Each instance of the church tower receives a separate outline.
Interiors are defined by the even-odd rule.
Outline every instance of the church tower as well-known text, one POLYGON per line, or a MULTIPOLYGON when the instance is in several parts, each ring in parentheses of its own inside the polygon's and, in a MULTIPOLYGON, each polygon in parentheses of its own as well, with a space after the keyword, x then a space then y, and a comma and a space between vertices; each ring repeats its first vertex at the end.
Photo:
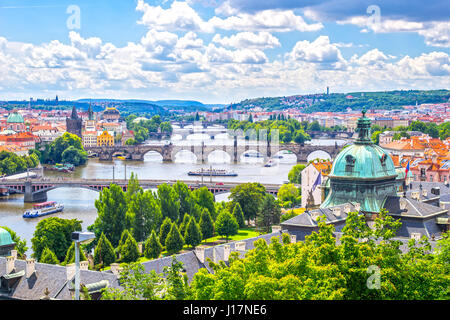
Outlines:
POLYGON ((74 105, 72 111, 70 118, 66 118, 66 128, 67 132, 74 134, 81 138, 82 136, 82 120, 77 114, 76 108, 74 105))

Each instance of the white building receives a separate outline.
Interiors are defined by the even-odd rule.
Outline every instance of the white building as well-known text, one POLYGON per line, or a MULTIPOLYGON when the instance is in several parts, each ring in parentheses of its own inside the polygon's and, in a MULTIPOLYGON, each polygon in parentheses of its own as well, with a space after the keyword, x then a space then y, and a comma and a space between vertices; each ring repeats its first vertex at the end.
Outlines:
POLYGON ((322 200, 322 191, 321 186, 327 176, 331 170, 332 162, 328 161, 324 161, 324 162, 316 160, 316 161, 309 163, 306 168, 302 170, 301 175, 301 179, 302 207, 306 207, 308 200, 312 194, 313 205, 315 206, 321 204, 322 200), (320 172, 321 177, 318 179, 320 172))

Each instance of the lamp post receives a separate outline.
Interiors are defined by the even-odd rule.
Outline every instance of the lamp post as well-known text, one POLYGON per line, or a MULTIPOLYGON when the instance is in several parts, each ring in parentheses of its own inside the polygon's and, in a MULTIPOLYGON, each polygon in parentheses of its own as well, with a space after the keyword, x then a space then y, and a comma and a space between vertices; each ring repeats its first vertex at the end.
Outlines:
POLYGON ((75 300, 80 300, 80 257, 79 259, 80 253, 80 244, 82 243, 86 244, 92 242, 95 238, 95 234, 92 232, 82 232, 78 231, 72 233, 72 239, 75 243, 75 300))

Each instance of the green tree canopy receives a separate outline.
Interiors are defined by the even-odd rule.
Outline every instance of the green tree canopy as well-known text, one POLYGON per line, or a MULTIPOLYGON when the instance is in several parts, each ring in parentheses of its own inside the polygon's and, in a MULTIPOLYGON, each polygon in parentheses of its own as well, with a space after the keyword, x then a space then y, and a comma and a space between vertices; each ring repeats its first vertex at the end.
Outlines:
MULTIPOLYGON (((64 265, 70 264, 75 262, 75 242, 72 241, 72 243, 66 253, 65 258, 62 264, 62 265, 66 266, 64 265)), ((79 255, 80 261, 87 261, 86 255, 85 254, 81 247, 80 246, 80 250, 79 255)))
POLYGON ((151 259, 155 259, 159 257, 161 253, 163 248, 158 239, 154 230, 153 230, 149 238, 146 240, 144 254, 146 258, 151 259))
POLYGON ((116 261, 116 255, 114 249, 114 248, 111 243, 107 238, 104 233, 102 233, 96 246, 94 252, 94 264, 96 265, 100 264, 104 267, 108 266, 116 261))
POLYGON ((225 236, 228 242, 228 240, 229 236, 234 235, 238 233, 239 225, 235 218, 227 211, 225 210, 221 212, 220 212, 216 220, 215 225, 215 229, 216 233, 222 236, 225 236))
POLYGON ((53 265, 59 264, 59 261, 57 257, 54 252, 47 247, 46 246, 42 253, 41 258, 39 262, 42 263, 51 264, 55 264, 53 265))
POLYGON ((248 220, 255 218, 266 192, 265 187, 259 183, 245 183, 237 186, 231 189, 231 193, 229 197, 234 203, 239 203, 242 209, 245 218, 248 220))
POLYGON ((53 252, 54 252, 59 261, 63 261, 68 250, 72 243, 72 232, 81 231, 81 221, 76 219, 64 219, 56 217, 49 217, 38 222, 32 240, 31 238, 33 253, 33 257, 40 261, 43 250, 47 247, 53 252))
POLYGON ((243 212, 241 207, 239 203, 236 203, 233 210, 233 215, 237 222, 238 222, 239 228, 241 228, 245 227, 245 222, 243 212))
POLYGON ((148 190, 144 192, 138 192, 130 197, 127 214, 130 220, 130 224, 135 238, 138 241, 145 241, 153 230, 157 230, 162 222, 162 216, 160 204, 154 196, 151 190, 148 190))
POLYGON ((216 215, 214 203, 214 196, 206 187, 202 187, 193 191, 193 197, 198 205, 202 207, 203 208, 207 208, 209 211, 213 220, 215 220, 214 219, 216 215))
POLYGON ((165 244, 166 250, 168 254, 172 254, 177 253, 183 249, 184 244, 184 240, 180 233, 176 224, 177 223, 173 223, 169 232, 166 239, 165 244))
POLYGON ((187 225, 184 235, 184 240, 186 244, 191 246, 194 248, 201 243, 202 239, 202 235, 201 230, 199 226, 194 217, 191 217, 187 225))
POLYGON ((164 184, 159 185, 157 190, 158 198, 160 202, 161 210, 163 217, 169 217, 173 221, 177 221, 179 217, 179 212, 180 204, 178 200, 178 195, 176 191, 168 184, 164 183, 164 184))
POLYGON ((213 236, 214 234, 214 225, 212 220, 208 209, 204 208, 201 215, 200 221, 199 223, 202 235, 202 239, 207 239, 213 236))
POLYGON ((170 231, 172 226, 172 222, 170 218, 168 217, 166 217, 163 222, 160 228, 159 237, 160 243, 165 245, 165 243, 167 236, 170 231))
POLYGON ((302 164, 298 164, 294 166, 293 167, 288 174, 288 178, 291 183, 300 184, 301 184, 301 172, 306 166, 302 164))
POLYGON ((263 202, 259 212, 257 216, 257 226, 263 229, 267 232, 270 232, 271 225, 276 224, 280 222, 281 210, 274 197, 268 194, 263 200, 263 202))

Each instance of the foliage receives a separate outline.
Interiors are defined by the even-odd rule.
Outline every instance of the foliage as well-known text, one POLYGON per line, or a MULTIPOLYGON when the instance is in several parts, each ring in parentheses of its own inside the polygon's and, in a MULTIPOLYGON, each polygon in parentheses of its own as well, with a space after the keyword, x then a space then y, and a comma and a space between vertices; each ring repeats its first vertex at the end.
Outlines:
POLYGON ((111 242, 112 246, 117 246, 123 230, 128 227, 128 223, 126 215, 127 209, 127 204, 125 194, 120 186, 111 183, 110 187, 102 190, 99 195, 99 199, 95 200, 95 206, 99 215, 90 229, 94 231, 97 239, 98 239, 102 232, 106 234, 105 235, 111 242))
POLYGON ((59 261, 57 257, 54 252, 47 247, 46 246, 42 253, 41 258, 39 262, 42 263, 51 264, 55 264, 53 265, 59 264, 59 261))
POLYGON ((17 233, 8 227, 4 226, 0 226, 0 228, 5 229, 10 235, 12 240, 15 244, 15 250, 17 250, 17 253, 19 258, 23 258, 28 248, 26 245, 27 243, 25 239, 21 239, 17 234, 17 233))
POLYGON ((186 214, 183 219, 182 223, 179 226, 179 230, 182 235, 184 235, 188 224, 191 218, 191 216, 187 214, 186 214))
POLYGON ((176 253, 177 253, 183 249, 184 244, 184 240, 179 231, 177 225, 173 223, 165 241, 166 252, 167 251, 169 255, 176 253))
POLYGON ((215 220, 216 214, 214 203, 214 196, 206 187, 202 187, 193 191, 192 195, 196 203, 200 206, 208 209, 210 213, 213 220, 215 220))
POLYGON ((245 227, 245 222, 243 212, 241 206, 238 204, 240 203, 236 203, 233 210, 233 215, 237 222, 238 222, 239 228, 241 228, 245 227))
POLYGON ((166 217, 168 218, 165 218, 160 228, 159 237, 160 243, 164 245, 168 234, 170 231, 172 226, 172 222, 170 218, 166 217))
POLYGON ((149 238, 146 240, 145 245, 144 256, 149 259, 155 259, 159 257, 162 251, 162 246, 158 239, 154 230, 153 230, 149 238))
POLYGON ((145 241, 153 230, 157 230, 162 222, 162 215, 159 203, 155 198, 151 190, 148 190, 144 192, 142 190, 131 196, 128 206, 128 211, 127 213, 130 220, 130 224, 135 238, 138 241, 145 241))
POLYGON ((27 168, 36 168, 39 164, 39 160, 36 154, 31 154, 28 156, 19 156, 12 152, 4 151, 0 151, 0 175, 7 174, 5 175, 10 175, 23 172, 27 170, 27 168))
POLYGON ((442 248, 433 254, 429 254, 429 245, 425 239, 417 243, 411 239, 408 253, 404 254, 399 249, 401 243, 391 239, 400 224, 382 212, 375 222, 374 229, 368 228, 362 216, 354 212, 348 215, 346 227, 341 238, 341 244, 337 243, 333 234, 335 226, 326 224, 323 218, 319 218, 319 232, 314 232, 303 241, 292 243, 284 240, 280 243, 278 237, 273 237, 269 246, 262 238, 254 242, 255 248, 247 252, 245 258, 241 259, 236 256, 230 257, 229 267, 222 263, 217 264, 209 262, 215 273, 209 273, 206 269, 202 269, 194 275, 191 285, 189 298, 206 300, 215 299, 240 300, 266 299, 277 300, 300 300, 335 299, 342 300, 393 299, 397 300, 414 299, 450 299, 449 287, 450 283, 448 257, 450 245, 448 235, 438 242, 442 248), (373 269, 379 270, 379 288, 373 286, 377 281, 372 281, 373 269), (363 236, 367 237, 367 241, 358 241, 363 236))
POLYGON ((242 209, 245 219, 249 220, 255 218, 264 197, 266 193, 265 187, 259 183, 245 183, 237 186, 231 189, 231 193, 229 197, 234 203, 239 203, 242 209))
POLYGON ((53 252, 54 252, 59 261, 63 261, 69 247, 71 246, 72 242, 71 236, 74 231, 81 231, 81 221, 76 219, 63 219, 56 217, 49 217, 38 222, 32 240, 31 238, 33 253, 33 257, 39 261, 40 261, 43 250, 47 247, 53 252))
POLYGON ((101 264, 105 267, 110 265, 110 264, 115 262, 116 258, 116 254, 115 253, 114 248, 111 243, 107 238, 104 233, 102 233, 96 246, 94 252, 94 264, 96 265, 101 264))
POLYGON ((220 212, 215 222, 215 229, 216 233, 222 236, 225 236, 228 242, 228 240, 229 236, 237 234, 239 227, 239 225, 235 218, 227 211, 225 210, 220 212))
POLYGON ((81 138, 74 134, 68 133, 70 132, 66 132, 61 136, 56 139, 48 145, 46 145, 45 150, 41 154, 41 163, 55 163, 66 162, 71 163, 76 166, 83 164, 87 161, 87 154, 84 150, 82 143, 81 138))
POLYGON ((295 184, 289 183, 291 184, 283 184, 280 188, 277 194, 278 199, 282 202, 288 202, 290 203, 290 207, 293 205, 300 204, 301 202, 301 195, 300 197, 301 190, 294 185, 295 184))
POLYGON ((294 166, 293 167, 288 174, 288 178, 291 183, 300 184, 301 184, 301 172, 306 166, 302 164, 298 164, 294 166))
POLYGON ((268 194, 264 199, 260 210, 258 213, 256 221, 258 227, 265 230, 266 232, 270 232, 271 225, 280 223, 281 210, 274 197, 268 194))
POLYGON ((170 267, 164 267, 163 271, 166 276, 166 291, 165 300, 183 300, 187 298, 190 294, 190 288, 189 288, 187 275, 183 272, 184 270, 182 262, 177 261, 175 257, 173 257, 170 267))
MULTIPOLYGON (((73 240, 72 243, 66 253, 65 258, 62 264, 64 266, 75 262, 75 243, 73 240)), ((80 260, 78 261, 87 261, 87 258, 83 250, 80 248, 79 256, 80 260)))
POLYGON ((290 210, 284 214, 281 215, 280 222, 283 222, 288 220, 298 215, 300 213, 296 213, 294 210, 290 210))
POLYGON ((186 244, 191 246, 194 248, 201 243, 202 239, 202 234, 199 226, 194 217, 191 217, 187 225, 184 235, 184 240, 186 244))
POLYGON ((214 225, 212 220, 208 209, 204 208, 202 212, 199 224, 201 230, 202 238, 203 239, 207 239, 213 236, 214 234, 214 225))
POLYGON ((177 221, 179 217, 179 212, 180 204, 178 200, 178 195, 174 188, 165 183, 158 186, 157 192, 162 214, 164 218, 169 217, 173 221, 177 221))
POLYGON ((139 249, 138 245, 136 241, 132 236, 131 233, 127 238, 125 242, 120 248, 120 260, 127 263, 134 262, 140 257, 139 249))

